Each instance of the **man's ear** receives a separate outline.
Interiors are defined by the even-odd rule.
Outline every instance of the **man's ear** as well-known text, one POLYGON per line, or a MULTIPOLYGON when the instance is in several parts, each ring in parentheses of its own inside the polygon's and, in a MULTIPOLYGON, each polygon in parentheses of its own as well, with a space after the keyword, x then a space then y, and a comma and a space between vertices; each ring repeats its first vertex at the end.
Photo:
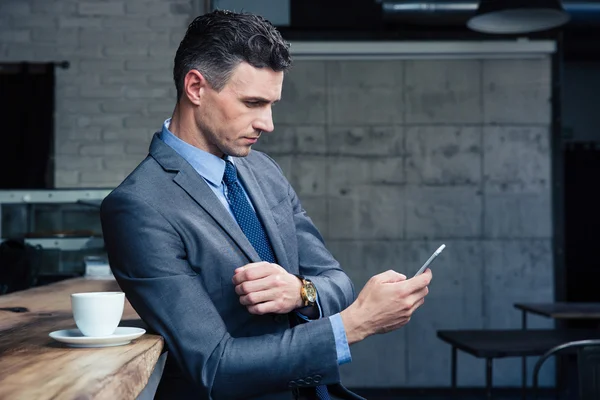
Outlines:
POLYGON ((203 93, 208 87, 208 83, 202 74, 198 70, 192 69, 185 75, 184 81, 184 95, 188 98, 191 103, 196 105, 200 105, 203 93))

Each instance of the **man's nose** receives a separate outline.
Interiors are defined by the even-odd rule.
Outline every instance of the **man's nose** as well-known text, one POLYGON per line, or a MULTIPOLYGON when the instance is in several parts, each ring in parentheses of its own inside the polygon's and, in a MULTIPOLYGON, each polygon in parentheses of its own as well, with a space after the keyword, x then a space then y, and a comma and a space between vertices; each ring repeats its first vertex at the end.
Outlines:
POLYGON ((257 131, 270 132, 274 131, 274 125, 272 115, 272 111, 270 107, 267 107, 261 115, 259 119, 255 122, 254 127, 257 131))

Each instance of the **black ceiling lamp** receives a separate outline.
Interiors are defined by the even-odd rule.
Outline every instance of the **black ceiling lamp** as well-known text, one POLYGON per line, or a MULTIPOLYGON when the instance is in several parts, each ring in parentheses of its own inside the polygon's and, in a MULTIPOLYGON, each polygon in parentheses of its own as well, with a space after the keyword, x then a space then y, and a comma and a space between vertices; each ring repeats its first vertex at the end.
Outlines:
POLYGON ((564 10, 559 0, 481 0, 476 14, 467 22, 467 26, 472 30, 485 33, 502 34, 518 34, 529 33, 547 30, 558 27, 568 22, 570 18, 569 14, 564 10))

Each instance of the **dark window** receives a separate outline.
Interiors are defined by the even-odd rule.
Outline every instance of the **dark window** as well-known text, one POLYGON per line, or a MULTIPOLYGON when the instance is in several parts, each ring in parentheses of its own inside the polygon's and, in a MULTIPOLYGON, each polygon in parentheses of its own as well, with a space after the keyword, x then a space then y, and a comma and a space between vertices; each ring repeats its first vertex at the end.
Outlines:
POLYGON ((54 187, 54 128, 55 88, 54 63, 0 63, 0 131, 0 189, 48 189, 54 187))

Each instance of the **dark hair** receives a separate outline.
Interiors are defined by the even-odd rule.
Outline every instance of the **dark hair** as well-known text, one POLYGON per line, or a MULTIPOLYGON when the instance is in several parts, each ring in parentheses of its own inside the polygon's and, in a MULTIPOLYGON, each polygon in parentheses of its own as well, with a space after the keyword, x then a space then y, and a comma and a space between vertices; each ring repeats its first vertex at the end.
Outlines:
POLYGON ((201 72, 213 89, 219 91, 225 86, 233 71, 242 62, 246 62, 257 68, 269 67, 275 71, 286 71, 291 65, 291 57, 289 53, 289 43, 284 40, 279 32, 269 21, 258 15, 247 13, 235 13, 221 10, 217 10, 198 17, 189 25, 187 31, 176 52, 173 75, 177 92, 177 99, 182 98, 185 75, 191 70, 195 69, 201 72))

